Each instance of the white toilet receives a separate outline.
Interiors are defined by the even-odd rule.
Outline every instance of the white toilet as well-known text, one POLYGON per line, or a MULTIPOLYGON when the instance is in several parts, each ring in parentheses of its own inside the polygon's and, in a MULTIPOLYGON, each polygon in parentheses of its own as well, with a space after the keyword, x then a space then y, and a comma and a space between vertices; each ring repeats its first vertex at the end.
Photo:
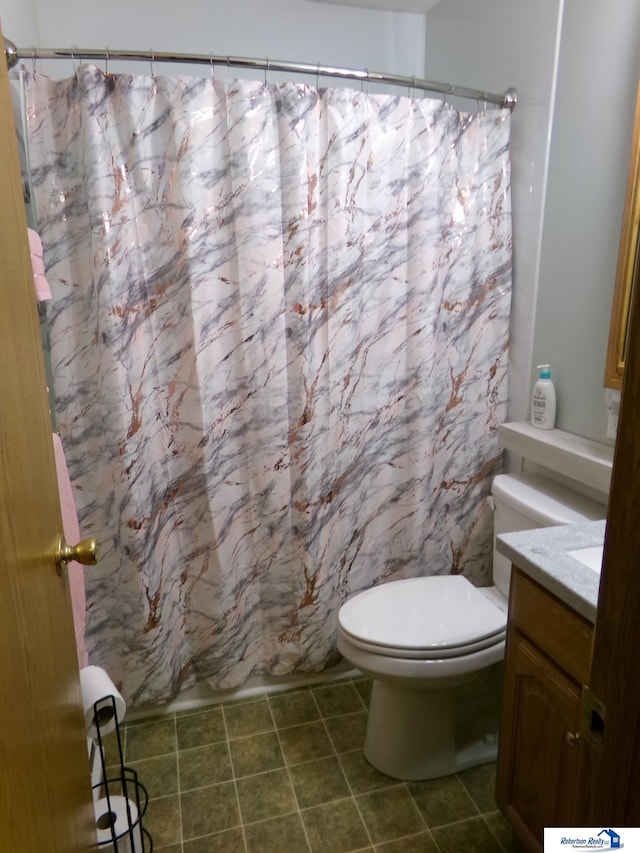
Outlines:
MULTIPOLYGON (((461 575, 423 577, 390 582, 356 594, 341 607, 338 618, 338 647, 344 658, 373 679, 364 754, 370 764, 391 777, 406 780, 423 780, 446 775, 496 759, 510 572, 510 563, 494 549, 493 587, 478 588, 461 575)), ((605 518, 606 507, 539 475, 498 475, 493 481, 494 515, 494 536, 500 533, 605 518)))

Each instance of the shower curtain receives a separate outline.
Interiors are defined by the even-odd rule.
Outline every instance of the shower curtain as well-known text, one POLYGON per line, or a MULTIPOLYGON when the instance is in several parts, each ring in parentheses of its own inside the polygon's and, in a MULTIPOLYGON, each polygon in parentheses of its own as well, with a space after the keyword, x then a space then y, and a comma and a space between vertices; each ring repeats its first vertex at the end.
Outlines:
POLYGON ((83 531, 100 541, 101 563, 87 570, 87 641, 91 662, 106 668, 133 706, 165 701, 200 680, 219 688, 234 688, 253 675, 319 671, 337 659, 335 635, 338 608, 348 595, 372 585, 409 576, 461 572, 477 583, 488 582, 491 550, 490 481, 501 465, 496 429, 505 416, 511 261, 508 110, 464 114, 439 100, 368 94, 350 89, 236 80, 106 75, 96 67, 82 67, 67 81, 30 74, 26 83, 31 171, 48 276, 54 295, 50 316, 57 422, 66 452, 83 531))

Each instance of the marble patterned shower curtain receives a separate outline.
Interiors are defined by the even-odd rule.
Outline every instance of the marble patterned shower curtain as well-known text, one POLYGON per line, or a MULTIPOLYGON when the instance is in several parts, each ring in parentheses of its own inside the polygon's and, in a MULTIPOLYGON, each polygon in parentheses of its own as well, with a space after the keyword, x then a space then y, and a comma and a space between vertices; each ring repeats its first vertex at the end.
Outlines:
POLYGON ((54 296, 50 317, 57 414, 84 534, 97 536, 103 552, 99 566, 87 570, 87 641, 92 663, 106 667, 132 705, 165 701, 199 680, 224 689, 238 685, 252 675, 318 671, 335 659, 336 612, 346 596, 370 585, 407 576, 462 572, 480 584, 489 580, 491 521, 485 498, 501 461, 496 428, 505 416, 511 261, 508 111, 464 114, 440 101, 252 81, 112 75, 84 66, 70 79, 56 82, 35 74, 27 82, 31 166, 47 269, 54 296))

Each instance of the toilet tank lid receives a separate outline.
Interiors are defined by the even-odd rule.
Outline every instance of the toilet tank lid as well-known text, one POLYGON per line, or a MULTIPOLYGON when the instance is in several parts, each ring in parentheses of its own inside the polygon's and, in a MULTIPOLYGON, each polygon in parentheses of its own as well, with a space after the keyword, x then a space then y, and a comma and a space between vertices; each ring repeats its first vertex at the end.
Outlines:
POLYGON ((606 507, 545 477, 535 474, 509 474, 496 476, 493 481, 492 492, 496 502, 501 501, 524 516, 541 525, 547 525, 573 523, 590 520, 600 520, 606 518, 607 511, 606 507))

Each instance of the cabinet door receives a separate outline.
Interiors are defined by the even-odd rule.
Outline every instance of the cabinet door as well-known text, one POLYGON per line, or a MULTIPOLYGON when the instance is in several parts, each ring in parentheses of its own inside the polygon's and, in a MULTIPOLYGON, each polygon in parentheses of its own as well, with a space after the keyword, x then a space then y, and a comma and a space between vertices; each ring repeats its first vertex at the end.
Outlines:
POLYGON ((498 803, 510 821, 518 838, 526 850, 542 850, 544 826, 577 826, 578 810, 576 791, 583 746, 573 738, 578 728, 581 689, 518 631, 510 632, 507 650, 505 677, 505 695, 508 699, 503 714, 498 768, 497 795, 498 803))

